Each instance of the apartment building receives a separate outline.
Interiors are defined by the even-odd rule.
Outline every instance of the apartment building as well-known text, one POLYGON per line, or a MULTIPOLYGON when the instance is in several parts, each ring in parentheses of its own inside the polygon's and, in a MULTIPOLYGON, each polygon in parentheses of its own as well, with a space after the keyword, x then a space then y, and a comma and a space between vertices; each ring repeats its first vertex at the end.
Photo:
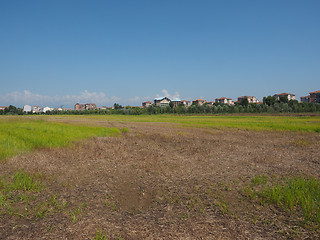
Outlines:
POLYGON ((185 107, 187 107, 191 106, 191 101, 183 100, 182 99, 181 103, 184 104, 185 107))
POLYGON ((295 100, 295 94, 287 93, 279 93, 281 94, 276 94, 274 95, 278 101, 279 101, 281 97, 285 97, 289 100, 287 101, 294 100, 295 100))
POLYGON ((192 103, 193 104, 201 106, 202 105, 208 101, 201 99, 195 99, 197 100, 193 100, 192 103))
POLYGON ((152 105, 152 102, 150 101, 145 101, 147 102, 143 102, 142 105, 143 108, 147 108, 152 105))
POLYGON ((164 107, 169 106, 169 104, 171 101, 169 98, 165 97, 160 97, 162 98, 157 98, 154 100, 154 104, 157 106, 164 107))
POLYGON ((96 104, 92 103, 81 104, 77 103, 76 103, 74 107, 75 110, 93 110, 97 109, 97 108, 96 104))
POLYGON ((238 102, 240 102, 244 100, 245 99, 249 100, 248 101, 248 103, 259 103, 258 99, 254 96, 240 96, 242 97, 238 97, 238 102))
POLYGON ((316 103, 320 103, 320 89, 319 91, 311 92, 310 93, 310 102, 316 103))
POLYGON ((222 97, 220 98, 215 99, 215 102, 218 103, 226 104, 230 105, 234 105, 234 103, 231 98, 222 97))

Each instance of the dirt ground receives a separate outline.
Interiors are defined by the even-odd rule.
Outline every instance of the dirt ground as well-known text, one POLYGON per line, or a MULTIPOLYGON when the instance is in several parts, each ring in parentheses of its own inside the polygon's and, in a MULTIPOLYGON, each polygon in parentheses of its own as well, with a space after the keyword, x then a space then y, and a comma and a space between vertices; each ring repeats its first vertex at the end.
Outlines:
POLYGON ((45 194, 56 197, 65 207, 60 211, 50 211, 42 218, 0 215, 0 239, 93 239, 99 230, 109 239, 320 239, 319 232, 303 226, 292 215, 273 206, 260 204, 243 195, 243 190, 250 182, 253 177, 262 174, 275 178, 285 176, 312 176, 320 179, 320 134, 311 133, 246 131, 232 129, 222 130, 203 128, 182 128, 173 124, 155 123, 112 123, 98 122, 96 124, 130 129, 120 137, 93 138, 65 148, 53 149, 39 149, 32 153, 21 155, 7 160, 0 164, 1 175, 9 175, 19 169, 24 168, 26 172, 37 174, 41 173, 41 180, 46 184, 45 194))

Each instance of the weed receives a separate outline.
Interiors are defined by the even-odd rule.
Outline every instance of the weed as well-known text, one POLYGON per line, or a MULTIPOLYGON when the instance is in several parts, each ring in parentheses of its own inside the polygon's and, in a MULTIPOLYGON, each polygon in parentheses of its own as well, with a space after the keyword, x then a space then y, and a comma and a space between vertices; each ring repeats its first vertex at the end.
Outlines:
POLYGON ((13 180, 12 186, 14 190, 18 190, 35 191, 39 191, 41 188, 41 184, 33 178, 30 174, 26 173, 25 173, 23 169, 22 169, 15 173, 13 180))
POLYGON ((218 205, 220 210, 222 213, 223 214, 227 213, 228 210, 227 207, 226 203, 221 201, 218 201, 218 205))
POLYGON ((128 133, 129 131, 129 129, 127 128, 122 128, 121 131, 121 133, 128 133))
POLYGON ((262 176, 257 176, 252 179, 252 181, 251 181, 254 186, 263 184, 263 185, 267 183, 268 177, 264 175, 260 175, 262 176))
POLYGON ((96 237, 92 239, 94 240, 106 240, 106 234, 102 234, 102 230, 100 229, 98 232, 97 230, 96 237))
POLYGON ((303 140, 295 140, 294 142, 293 140, 293 145, 300 147, 308 147, 306 146, 310 145, 307 141, 303 140))
POLYGON ((72 219, 72 223, 75 223, 77 220, 77 216, 81 214, 82 210, 82 209, 83 208, 79 207, 73 211, 70 211, 70 214, 72 219))

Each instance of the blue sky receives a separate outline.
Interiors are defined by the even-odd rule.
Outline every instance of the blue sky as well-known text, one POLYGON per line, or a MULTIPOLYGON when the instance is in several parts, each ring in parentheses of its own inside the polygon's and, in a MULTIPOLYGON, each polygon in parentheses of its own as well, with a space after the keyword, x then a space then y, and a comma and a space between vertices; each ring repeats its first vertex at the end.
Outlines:
POLYGON ((223 96, 235 99, 243 95, 253 95, 259 98, 277 93, 286 92, 294 93, 299 97, 320 89, 320 0, 314 0, 240 0, 226 0, 222 1, 206 0, 119 0, 115 1, 47 0, 14 0, 1 0, 0 5, 0 105, 12 104, 18 106, 26 104, 73 107, 76 102, 95 102, 100 106, 104 105, 111 106, 115 102, 125 105, 141 105, 142 101, 165 95, 190 100, 201 98, 211 101, 223 96))

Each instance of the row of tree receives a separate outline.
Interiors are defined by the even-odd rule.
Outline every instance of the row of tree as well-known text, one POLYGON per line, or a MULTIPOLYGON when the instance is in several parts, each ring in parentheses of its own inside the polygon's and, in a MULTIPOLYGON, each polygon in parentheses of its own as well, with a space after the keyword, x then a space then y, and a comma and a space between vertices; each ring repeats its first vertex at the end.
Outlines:
MULTIPOLYGON (((124 107, 119 104, 115 103, 113 109, 99 110, 88 110, 78 111, 74 110, 68 111, 49 111, 39 114, 56 115, 60 114, 74 115, 97 114, 117 114, 130 115, 153 114, 213 114, 236 113, 307 113, 320 112, 320 103, 300 103, 295 100, 282 99, 278 100, 272 96, 263 98, 263 104, 251 103, 245 100, 234 105, 230 105, 218 103, 211 105, 205 104, 201 105, 194 104, 187 108, 182 103, 175 108, 171 103, 169 106, 163 107, 152 105, 147 108, 131 107, 130 106, 124 107)), ((24 113, 22 109, 10 105, 9 107, 4 110, 0 110, 0 115, 9 115, 16 114, 20 115, 25 114, 32 114, 30 113, 24 113)))
POLYGON ((5 110, 0 110, 0 115, 21 115, 26 114, 23 111, 23 109, 15 107, 16 106, 11 105, 10 106, 4 109, 5 110))

